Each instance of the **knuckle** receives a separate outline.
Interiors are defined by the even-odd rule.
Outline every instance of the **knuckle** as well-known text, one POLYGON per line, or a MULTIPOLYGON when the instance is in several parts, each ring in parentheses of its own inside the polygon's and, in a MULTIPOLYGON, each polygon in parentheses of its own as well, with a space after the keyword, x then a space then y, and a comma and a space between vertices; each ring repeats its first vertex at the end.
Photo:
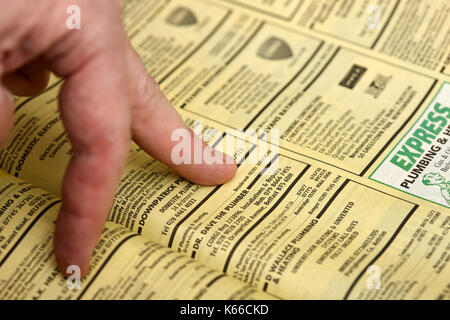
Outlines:
POLYGON ((125 156, 131 139, 126 135, 120 135, 113 138, 109 135, 98 135, 95 143, 94 143, 88 148, 82 148, 92 156, 105 160, 117 158, 121 158, 125 156))
POLYGON ((94 127, 89 130, 82 133, 78 132, 72 136, 73 151, 74 153, 91 159, 95 162, 98 161, 107 163, 116 159, 120 160, 127 156, 129 145, 131 140, 131 136, 128 129, 121 127, 123 126, 107 127, 100 127, 94 127))

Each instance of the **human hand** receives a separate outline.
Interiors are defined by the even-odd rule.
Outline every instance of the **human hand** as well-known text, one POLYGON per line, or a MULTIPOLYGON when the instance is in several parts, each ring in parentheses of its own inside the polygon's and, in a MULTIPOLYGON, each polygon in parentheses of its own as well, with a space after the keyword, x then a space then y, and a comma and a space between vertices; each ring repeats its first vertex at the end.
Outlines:
MULTIPOLYGON (((4 81, 0 87, 0 145, 6 144, 13 121, 13 103, 10 92, 19 95, 35 95, 44 89, 48 82, 50 71, 65 79, 59 97, 60 112, 73 149, 73 155, 65 175, 62 191, 63 202, 56 225, 54 248, 61 271, 65 272, 68 265, 79 265, 83 276, 87 274, 89 261, 113 202, 114 195, 127 160, 131 138, 146 152, 192 182, 204 185, 222 184, 232 179, 236 171, 236 165, 216 151, 217 157, 223 157, 223 164, 187 164, 175 165, 171 159, 171 151, 176 143, 171 140, 171 133, 177 129, 188 129, 156 83, 147 73, 139 57, 131 46, 122 25, 120 0, 0 0, 0 78, 4 81), (67 15, 66 10, 69 5, 78 5, 82 13, 82 29, 70 31, 66 26, 67 15)), ((202 148, 209 148, 204 142, 202 148)))

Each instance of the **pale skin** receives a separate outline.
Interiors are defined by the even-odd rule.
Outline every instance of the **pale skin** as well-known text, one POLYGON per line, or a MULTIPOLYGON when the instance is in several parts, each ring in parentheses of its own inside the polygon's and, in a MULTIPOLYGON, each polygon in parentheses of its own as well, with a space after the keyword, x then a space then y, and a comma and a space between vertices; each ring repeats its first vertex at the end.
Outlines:
MULTIPOLYGON (((56 225, 54 249, 61 271, 65 272, 68 265, 79 265, 84 277, 89 271, 89 261, 113 202, 114 195, 127 160, 130 143, 132 139, 146 152, 192 182, 203 185, 215 185, 225 183, 232 179, 236 172, 236 165, 219 152, 214 152, 217 157, 223 158, 223 164, 174 165, 171 160, 171 150, 178 143, 170 139, 174 129, 187 128, 174 108, 161 91, 156 81, 149 76, 141 60, 130 44, 123 27, 120 0, 0 0, 0 79, 0 147, 6 144, 12 127, 14 105, 10 94, 26 96, 37 94, 47 87, 50 71, 66 80, 59 94, 59 105, 64 125, 73 147, 73 156, 67 169, 61 191, 63 202, 56 225), (66 8, 71 5, 79 5, 82 13, 82 30, 69 30, 66 26, 67 15, 66 8)), ((202 148, 209 148, 204 142, 202 148)))

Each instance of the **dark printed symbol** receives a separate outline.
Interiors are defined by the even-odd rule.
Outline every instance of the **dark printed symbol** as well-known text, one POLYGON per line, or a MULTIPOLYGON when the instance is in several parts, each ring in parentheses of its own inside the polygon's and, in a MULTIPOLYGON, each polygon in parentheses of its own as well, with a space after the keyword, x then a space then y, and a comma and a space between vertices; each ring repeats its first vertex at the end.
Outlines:
POLYGON ((387 86, 387 85, 391 79, 391 77, 382 75, 383 74, 377 74, 374 80, 370 83, 369 87, 365 90, 365 94, 366 93, 373 96, 374 98, 378 98, 379 95, 384 91, 387 86))
POLYGON ((287 59, 293 56, 293 52, 289 46, 286 42, 276 37, 271 37, 264 42, 259 49, 257 55, 262 58, 270 60, 278 60, 287 59))
POLYGON ((339 84, 344 87, 351 89, 353 89, 363 76, 364 74, 367 70, 365 67, 357 65, 353 65, 350 70, 339 84))
POLYGON ((197 19, 193 12, 189 9, 184 7, 178 7, 172 11, 166 20, 167 23, 178 26, 185 26, 194 25, 197 23, 197 19))

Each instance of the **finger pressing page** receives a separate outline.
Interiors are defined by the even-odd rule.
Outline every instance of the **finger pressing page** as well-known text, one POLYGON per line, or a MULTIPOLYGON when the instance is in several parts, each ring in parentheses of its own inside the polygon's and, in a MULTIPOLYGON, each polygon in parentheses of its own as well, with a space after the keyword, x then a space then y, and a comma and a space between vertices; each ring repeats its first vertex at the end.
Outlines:
POLYGON ((62 118, 73 147, 73 156, 67 169, 63 184, 62 196, 63 202, 56 226, 54 248, 62 272, 66 272, 68 266, 76 265, 81 268, 83 276, 87 274, 90 257, 101 233, 106 219, 112 205, 115 192, 119 182, 121 173, 126 164, 131 138, 131 119, 128 92, 122 56, 116 52, 113 56, 107 53, 98 55, 84 63, 77 71, 66 79, 60 94, 60 106, 62 118))
POLYGON ((218 185, 229 181, 235 176, 237 168, 233 159, 229 156, 213 149, 204 142, 187 127, 180 116, 160 89, 156 81, 149 76, 140 58, 130 44, 127 56, 130 76, 132 107, 132 128, 133 138, 140 147, 157 160, 163 162, 179 174, 192 182, 203 185, 218 185), (178 136, 185 134, 189 143, 188 150, 183 150, 183 158, 188 161, 181 162, 173 158, 173 151, 179 142, 173 137, 178 136), (205 161, 205 154, 209 155, 215 161, 205 161))

